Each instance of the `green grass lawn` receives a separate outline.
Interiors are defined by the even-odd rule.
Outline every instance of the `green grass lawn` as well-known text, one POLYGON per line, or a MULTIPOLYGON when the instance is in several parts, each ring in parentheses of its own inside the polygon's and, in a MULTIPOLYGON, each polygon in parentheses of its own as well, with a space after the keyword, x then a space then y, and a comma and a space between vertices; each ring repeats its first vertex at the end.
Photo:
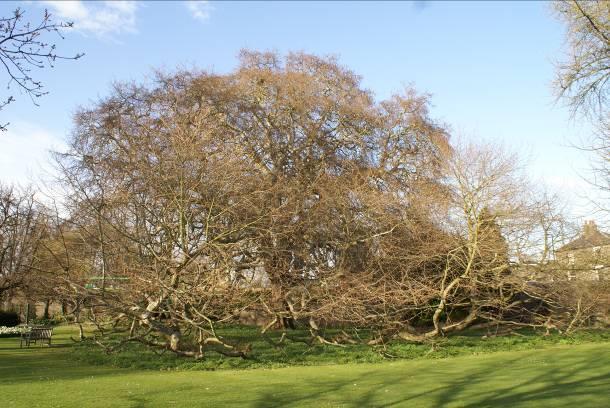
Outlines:
POLYGON ((605 341, 574 344, 548 344, 537 349, 462 355, 445 358, 421 358, 413 360, 394 360, 372 363, 289 367, 285 368, 211 371, 134 369, 90 364, 74 358, 78 348, 72 347, 68 338, 71 328, 61 327, 54 339, 57 344, 50 348, 34 346, 29 349, 20 349, 17 338, 0 338, 0 407, 164 407, 168 406, 203 407, 223 407, 232 406, 267 407, 271 406, 292 407, 308 406, 323 407, 438 407, 488 406, 493 407, 606 407, 610 405, 610 343, 605 341))

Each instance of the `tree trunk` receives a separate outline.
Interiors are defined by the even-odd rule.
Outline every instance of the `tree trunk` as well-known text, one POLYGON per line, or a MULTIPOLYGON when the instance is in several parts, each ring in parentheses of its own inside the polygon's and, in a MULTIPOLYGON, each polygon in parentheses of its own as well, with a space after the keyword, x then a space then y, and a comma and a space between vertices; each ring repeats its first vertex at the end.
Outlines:
POLYGON ((50 300, 48 299, 45 301, 43 315, 43 319, 47 319, 46 320, 50 319, 49 312, 50 304, 50 300))

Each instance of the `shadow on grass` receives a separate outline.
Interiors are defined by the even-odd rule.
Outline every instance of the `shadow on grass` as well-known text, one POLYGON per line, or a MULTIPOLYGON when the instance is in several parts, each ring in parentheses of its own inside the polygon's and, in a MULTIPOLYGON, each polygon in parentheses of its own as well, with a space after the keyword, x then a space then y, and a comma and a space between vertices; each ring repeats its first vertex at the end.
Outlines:
MULTIPOLYGON (((273 406, 351 406, 356 407, 485 406, 489 407, 504 406, 561 407, 566 406, 603 406, 610 391, 610 368, 607 348, 581 354, 573 353, 559 361, 541 361, 536 352, 519 353, 520 358, 497 361, 491 358, 477 361, 474 365, 466 359, 451 359, 438 364, 433 368, 428 367, 417 372, 408 372, 398 369, 371 370, 357 375, 348 375, 343 378, 331 380, 322 375, 315 379, 307 379, 287 387, 283 384, 269 385, 265 391, 260 393, 254 406, 258 408, 273 406)), ((545 353, 545 358, 549 359, 553 354, 545 353)))
POLYGON ((574 401, 585 401, 588 397, 605 399, 610 391, 610 370, 607 349, 591 351, 581 354, 564 355, 554 362, 552 354, 542 354, 545 358, 539 358, 540 354, 534 352, 515 360, 506 362, 500 366, 489 364, 478 370, 468 372, 464 377, 450 381, 436 397, 436 403, 440 406, 445 406, 461 398, 466 398, 478 406, 513 406, 517 405, 538 406, 572 406, 574 401))

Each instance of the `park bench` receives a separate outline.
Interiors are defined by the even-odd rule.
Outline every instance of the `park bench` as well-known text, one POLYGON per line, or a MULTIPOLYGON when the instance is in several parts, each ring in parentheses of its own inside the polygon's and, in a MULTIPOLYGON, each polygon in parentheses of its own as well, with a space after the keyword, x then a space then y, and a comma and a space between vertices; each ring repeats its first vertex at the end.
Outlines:
POLYGON ((53 330, 53 327, 32 327, 26 331, 21 334, 21 341, 20 346, 22 349, 24 342, 28 348, 32 342, 36 343, 39 339, 42 345, 45 340, 50 347, 53 330))

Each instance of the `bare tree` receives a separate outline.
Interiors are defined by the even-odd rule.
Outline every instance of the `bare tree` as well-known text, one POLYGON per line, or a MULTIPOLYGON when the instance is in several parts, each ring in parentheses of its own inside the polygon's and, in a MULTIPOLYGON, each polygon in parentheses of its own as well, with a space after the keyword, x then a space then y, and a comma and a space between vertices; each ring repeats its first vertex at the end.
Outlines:
POLYGON ((341 302, 332 299, 343 290, 355 295, 367 280, 378 289, 399 278, 405 288, 408 265, 401 270, 383 260, 383 251, 400 244, 414 251, 412 255, 388 255, 396 260, 426 256, 405 243, 434 238, 417 232, 417 224, 426 225, 431 206, 416 204, 418 196, 444 195, 440 183, 442 154, 448 149, 446 132, 427 117, 427 99, 410 92, 379 105, 359 85, 359 78, 333 60, 292 53, 285 60, 274 54, 244 52, 239 70, 223 76, 186 72, 171 76, 160 75, 152 86, 118 85, 111 96, 79 114, 70 152, 59 156, 64 181, 71 190, 71 223, 96 255, 92 269, 102 283, 92 291, 77 277, 72 282, 90 301, 91 310, 105 311, 94 315, 131 321, 127 341, 139 341, 154 347, 167 347, 178 354, 202 357, 210 345, 226 354, 244 354, 218 337, 215 327, 217 323, 235 320, 244 310, 260 310, 268 316, 266 327, 306 324, 315 340, 327 341, 321 334, 319 322, 340 321, 364 322, 366 315, 349 312, 346 295, 341 302), (197 332, 196 347, 181 341, 183 334, 197 332), (114 277, 124 279, 116 290, 108 285, 114 277), (400 274, 386 280, 385 273, 400 274), (160 334, 167 342, 157 341, 160 334))
MULTIPOLYGON (((594 152, 593 169, 594 175, 590 182, 601 189, 604 201, 609 198, 610 188, 610 135, 608 101, 610 70, 610 3, 602 0, 587 1, 575 0, 562 0, 553 3, 556 16, 565 23, 567 30, 567 39, 569 47, 566 59, 558 65, 555 86, 558 97, 566 100, 574 113, 581 113, 591 118, 597 130, 593 140, 585 149, 594 152)), ((608 210, 606 201, 598 204, 604 209, 608 210)))
POLYGON ((506 231, 515 225, 513 221, 522 208, 520 197, 524 187, 518 175, 516 157, 507 154, 495 146, 479 146, 472 144, 457 144, 447 159, 447 183, 451 192, 448 213, 443 226, 453 239, 452 245, 446 253, 441 273, 431 281, 435 292, 434 301, 430 317, 431 328, 419 334, 409 330, 399 333, 402 338, 413 340, 429 338, 466 328, 476 321, 490 321, 502 319, 517 288, 513 283, 510 261, 509 244, 506 240, 506 231))
POLYGON ((15 188, 0 185, 0 296, 17 289, 21 289, 29 273, 33 271, 36 261, 36 253, 45 233, 45 227, 42 214, 38 209, 33 196, 33 192, 28 190, 20 191, 15 188))
MULTIPOLYGON (((610 77, 610 4, 604 1, 584 1, 573 0, 554 2, 556 14, 567 25, 567 37, 570 47, 567 61, 558 66, 556 86, 559 96, 567 100, 574 113, 582 113, 592 120, 596 131, 589 145, 583 148, 593 153, 593 177, 587 180, 601 191, 601 198, 596 204, 605 213, 609 212, 608 201, 610 190, 610 132, 608 104, 608 81, 610 77)), ((558 320, 563 320, 566 331, 570 331, 597 316, 607 315, 608 311, 609 288, 606 281, 590 282, 579 280, 567 281, 576 266, 560 261, 552 265, 552 291, 544 295, 556 311, 563 314, 558 320)), ((592 266, 607 263, 582 259, 578 268, 582 268, 581 274, 590 274, 592 266)))
POLYGON ((558 65, 556 87, 559 96, 566 98, 575 112, 580 109, 598 114, 607 112, 608 87, 607 83, 610 78, 610 56, 608 52, 610 45, 610 5, 604 1, 563 0, 554 2, 554 9, 557 17, 565 22, 567 29, 567 39, 569 46, 566 60, 558 65))
MULTIPOLYGON (((18 8, 9 16, 0 18, 0 61, 8 77, 7 88, 14 84, 20 90, 29 96, 35 105, 36 99, 48 93, 41 82, 32 76, 32 70, 48 67, 53 67, 57 60, 75 60, 81 58, 84 54, 79 52, 73 56, 67 56, 58 54, 55 43, 46 38, 51 35, 57 35, 59 39, 63 39, 63 32, 73 27, 73 22, 55 22, 47 9, 38 23, 31 22, 26 19, 24 10, 18 8)), ((0 103, 0 110, 8 104, 15 100, 14 96, 10 95, 0 103)), ((0 125, 0 130, 6 130, 7 123, 0 125)))
MULTIPOLYGON (((56 157, 67 192, 65 219, 55 222, 50 239, 44 242, 45 265, 59 280, 52 289, 73 306, 75 318, 88 317, 103 335, 96 340, 110 351, 132 341, 180 355, 203 358, 211 352, 247 357, 250 345, 230 343, 218 330, 219 325, 238 321, 245 313, 262 316, 261 335, 271 342, 270 329, 282 330, 278 346, 289 341, 305 341, 292 335, 291 328, 307 329, 308 341, 339 345, 362 340, 348 329, 337 336, 327 336, 326 327, 366 328, 374 333, 373 345, 395 337, 423 342, 477 324, 544 326, 552 307, 531 310, 530 305, 543 303, 549 290, 529 291, 526 277, 515 265, 531 239, 550 236, 555 221, 541 216, 547 209, 530 199, 529 186, 520 173, 517 158, 494 146, 465 144, 450 147, 446 128, 429 117, 427 96, 408 90, 379 103, 361 86, 359 77, 333 59, 297 53, 283 57, 276 54, 244 51, 237 70, 221 75, 204 72, 160 73, 150 85, 117 84, 109 96, 77 113, 69 151, 56 157), (122 335, 120 343, 112 344, 105 335, 110 327, 122 335), (542 232, 531 233, 533 219, 543 219, 542 232)), ((566 298, 553 293, 554 312, 566 298)))

